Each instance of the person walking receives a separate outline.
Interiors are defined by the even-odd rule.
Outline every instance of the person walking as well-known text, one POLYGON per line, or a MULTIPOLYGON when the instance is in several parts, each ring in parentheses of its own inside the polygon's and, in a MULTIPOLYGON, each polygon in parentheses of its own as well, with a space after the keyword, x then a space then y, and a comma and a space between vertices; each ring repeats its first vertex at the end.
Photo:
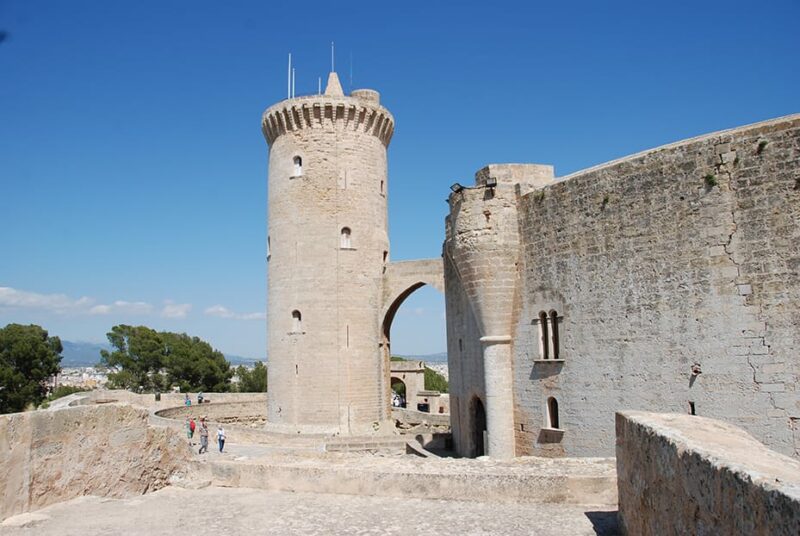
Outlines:
POLYGON ((217 440, 219 447, 219 452, 222 453, 223 451, 224 446, 226 437, 225 434, 224 428, 220 425, 218 426, 217 435, 217 440))
POLYGON ((195 432, 196 428, 196 424, 193 418, 194 417, 190 417, 189 422, 189 435, 190 445, 193 445, 193 436, 195 432))
POLYGON ((200 436, 200 448, 198 453, 201 454, 208 451, 208 439, 209 433, 207 425, 205 419, 205 417, 201 417, 200 422, 200 428, 199 432, 200 436))
POLYGON ((189 419, 188 416, 185 420, 184 425, 185 432, 190 446, 192 445, 192 434, 193 436, 192 426, 189 419))

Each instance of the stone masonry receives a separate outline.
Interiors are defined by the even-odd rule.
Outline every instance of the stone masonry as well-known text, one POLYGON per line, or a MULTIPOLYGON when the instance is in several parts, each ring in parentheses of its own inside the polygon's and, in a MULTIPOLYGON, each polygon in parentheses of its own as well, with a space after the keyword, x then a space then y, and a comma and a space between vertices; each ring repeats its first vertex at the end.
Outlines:
POLYGON ((139 496, 167 485, 173 475, 183 470, 188 457, 185 440, 181 435, 148 426, 148 414, 146 410, 125 405, 106 404, 66 408, 55 411, 34 411, 0 416, 0 509, 0 519, 84 495, 111 497, 139 496))
POLYGON ((800 456, 800 394, 798 390, 800 339, 800 116, 790 116, 668 145, 557 179, 542 178, 542 167, 489 166, 477 174, 476 186, 451 195, 451 210, 446 225, 445 264, 452 416, 455 446, 462 455, 476 455, 481 438, 483 405, 491 455, 494 434, 502 435, 502 455, 607 456, 614 452, 614 411, 624 408, 697 414, 722 419, 744 428, 768 446, 788 455, 800 456), (499 360, 486 353, 486 337, 507 337, 508 356, 499 360), (496 188, 486 188, 486 177, 498 179, 496 188))
POLYGON ((618 413, 616 417, 617 445, 617 464, 620 524, 624 534, 639 536, 653 536, 667 534, 739 534, 771 536, 792 536, 800 534, 800 462, 769 450, 744 431, 727 423, 707 418, 676 414, 659 414, 631 411, 618 413))
POLYGON ((324 94, 287 99, 269 108, 263 113, 262 130, 269 145, 268 260, 268 352, 270 359, 268 426, 276 431, 316 433, 359 434, 390 430, 389 383, 389 327, 395 310, 409 292, 425 283, 441 281, 442 260, 422 261, 424 268, 403 288, 395 290, 396 278, 386 277, 397 271, 390 268, 387 223, 387 151, 394 129, 394 120, 374 90, 357 90, 345 97, 336 73, 331 73, 324 94))

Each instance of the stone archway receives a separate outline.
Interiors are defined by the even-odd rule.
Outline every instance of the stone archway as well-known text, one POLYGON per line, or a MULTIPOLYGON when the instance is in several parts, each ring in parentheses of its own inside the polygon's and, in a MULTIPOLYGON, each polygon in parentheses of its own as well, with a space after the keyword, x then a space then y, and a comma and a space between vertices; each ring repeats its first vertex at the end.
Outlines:
POLYGON ((401 379, 392 374, 390 377, 390 388, 392 392, 392 396, 393 398, 395 393, 400 396, 403 402, 400 406, 396 406, 392 403, 392 407, 406 407, 407 404, 406 399, 408 392, 408 390, 405 382, 401 379))
POLYGON ((392 323, 398 310, 403 303, 411 294, 425 285, 429 285, 444 293, 443 263, 441 258, 388 263, 384 276, 384 283, 383 304, 381 312, 381 354, 383 373, 380 387, 386 412, 385 417, 389 417, 391 413, 391 369, 390 365, 391 353, 391 347, 390 336, 392 323))
POLYGON ((486 414, 484 405, 480 398, 475 395, 470 404, 470 416, 472 429, 471 432, 473 452, 475 457, 483 456, 485 453, 485 433, 487 428, 486 423, 486 414))

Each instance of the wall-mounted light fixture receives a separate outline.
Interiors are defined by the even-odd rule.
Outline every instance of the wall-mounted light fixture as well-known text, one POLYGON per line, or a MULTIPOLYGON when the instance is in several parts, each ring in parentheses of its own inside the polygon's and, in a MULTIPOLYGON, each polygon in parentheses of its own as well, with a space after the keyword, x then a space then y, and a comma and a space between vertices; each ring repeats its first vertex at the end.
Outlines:
POLYGON ((497 179, 494 177, 488 177, 485 182, 485 186, 488 188, 495 188, 497 185, 497 179))
POLYGON ((453 193, 457 193, 463 190, 464 188, 460 183, 456 182, 450 186, 450 190, 451 189, 453 193))

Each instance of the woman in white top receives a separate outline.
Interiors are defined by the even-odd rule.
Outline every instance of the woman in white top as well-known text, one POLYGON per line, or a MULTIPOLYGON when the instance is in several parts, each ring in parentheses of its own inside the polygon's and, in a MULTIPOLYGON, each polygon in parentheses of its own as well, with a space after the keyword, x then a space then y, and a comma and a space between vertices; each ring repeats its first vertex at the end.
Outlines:
POLYGON ((224 429, 221 424, 218 426, 217 435, 217 441, 219 445, 219 452, 222 453, 223 451, 225 440, 225 433, 224 429))

